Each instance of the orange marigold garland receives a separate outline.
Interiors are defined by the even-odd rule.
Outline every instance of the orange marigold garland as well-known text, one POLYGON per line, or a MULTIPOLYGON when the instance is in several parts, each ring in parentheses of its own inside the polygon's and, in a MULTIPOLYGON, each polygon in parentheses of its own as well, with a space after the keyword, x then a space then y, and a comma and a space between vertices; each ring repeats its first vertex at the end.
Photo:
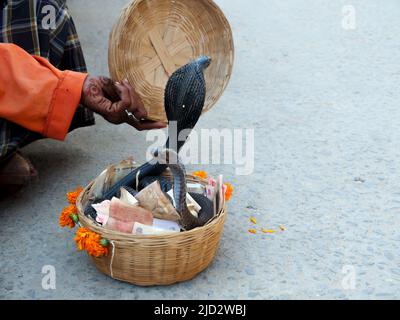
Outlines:
POLYGON ((81 251, 86 249, 86 242, 87 240, 90 236, 90 231, 87 229, 83 227, 79 227, 81 228, 78 228, 75 239, 74 239, 76 243, 79 250, 81 251))
POLYGON ((88 239, 86 251, 87 251, 89 255, 96 257, 100 257, 104 256, 108 254, 108 248, 105 246, 101 245, 101 241, 102 239, 100 235, 95 233, 88 239))
MULTIPOLYGON (((83 227, 79 227, 76 234, 75 241, 79 250, 86 250, 88 254, 95 257, 99 257, 104 256, 108 254, 108 248, 109 242, 107 239, 103 239, 100 235, 87 229, 83 227)), ((59 218, 59 223, 61 227, 69 226, 70 228, 74 228, 76 224, 79 224, 78 210, 76 204, 77 199, 83 190, 80 186, 75 191, 67 192, 67 199, 70 205, 68 207, 64 208, 59 218)))
POLYGON ((68 192, 67 194, 67 198, 68 202, 72 205, 76 205, 76 203, 77 199, 83 190, 84 189, 80 187, 76 187, 78 188, 74 191, 68 192))
POLYGON ((64 227, 69 226, 70 228, 74 228, 77 223, 78 223, 79 219, 77 214, 78 212, 76 205, 76 202, 78 197, 83 190, 80 186, 74 191, 68 192, 67 195, 67 199, 70 205, 68 207, 64 208, 59 218, 59 222, 60 226, 64 228, 64 227))
POLYGON ((87 250, 88 254, 95 257, 99 257, 104 256, 108 254, 108 242, 106 239, 102 239, 100 235, 82 227, 79 227, 75 239, 77 246, 79 250, 87 250))
POLYGON ((71 229, 75 227, 75 225, 78 221, 77 210, 76 206, 72 204, 65 208, 64 208, 59 218, 59 223, 62 228, 69 226, 71 229))

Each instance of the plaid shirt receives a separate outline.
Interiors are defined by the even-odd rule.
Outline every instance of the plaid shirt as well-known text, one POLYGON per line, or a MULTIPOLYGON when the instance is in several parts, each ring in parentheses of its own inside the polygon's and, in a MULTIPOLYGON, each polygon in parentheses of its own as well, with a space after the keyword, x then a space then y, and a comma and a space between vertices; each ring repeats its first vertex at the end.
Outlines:
MULTIPOLYGON (((0 42, 16 44, 32 55, 43 56, 59 69, 81 72, 87 71, 81 45, 71 16, 64 0, 0 0, 0 42), (52 20, 52 14, 56 18, 52 20)), ((30 132, 23 128, 0 118, 0 160, 24 145, 40 138, 38 134, 30 132)), ((94 124, 93 112, 79 105, 69 130, 94 124)))

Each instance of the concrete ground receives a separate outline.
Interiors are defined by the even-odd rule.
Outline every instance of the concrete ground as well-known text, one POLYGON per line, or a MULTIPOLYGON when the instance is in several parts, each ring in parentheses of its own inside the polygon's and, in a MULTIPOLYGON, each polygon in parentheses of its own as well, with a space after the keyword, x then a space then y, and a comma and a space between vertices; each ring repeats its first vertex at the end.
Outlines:
MULTIPOLYGON (((127 126, 113 126, 100 119, 95 127, 78 130, 70 135, 66 142, 40 141, 23 150, 40 172, 40 178, 21 194, 0 204, 0 298, 47 299, 273 299, 400 298, 399 221, 400 204, 399 169, 400 148, 399 68, 400 28, 398 21, 400 6, 397 0, 377 1, 281 0, 217 0, 232 24, 236 48, 235 68, 231 83, 216 107, 202 118, 197 128, 255 128, 255 170, 251 176, 236 176, 234 165, 207 166, 206 170, 213 174, 223 172, 235 187, 218 256, 209 268, 192 281, 167 287, 142 288, 116 281, 97 272, 87 256, 75 249, 72 232, 58 228, 58 214, 66 203, 64 196, 67 190, 85 184, 107 166, 133 154, 142 162, 148 143, 145 134, 136 132, 127 126), (56 290, 44 290, 41 285, 43 265, 53 265, 56 271, 56 290), (273 234, 249 234, 250 216, 258 218, 257 228, 277 229, 284 224, 286 231, 273 234), (356 16, 355 25, 346 24, 350 8, 342 14, 343 5, 353 5, 356 16)), ((108 74, 107 51, 108 34, 122 7, 128 1, 84 0, 69 0, 70 7, 76 22, 91 74, 108 74)))

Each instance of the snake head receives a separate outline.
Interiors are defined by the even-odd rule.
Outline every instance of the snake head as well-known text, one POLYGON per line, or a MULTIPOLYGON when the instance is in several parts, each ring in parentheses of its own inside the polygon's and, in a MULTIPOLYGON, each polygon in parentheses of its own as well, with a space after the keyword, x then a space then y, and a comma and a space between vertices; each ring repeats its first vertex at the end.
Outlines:
POLYGON ((210 57, 203 55, 201 56, 195 60, 202 68, 203 70, 207 69, 210 64, 211 64, 212 60, 210 57))

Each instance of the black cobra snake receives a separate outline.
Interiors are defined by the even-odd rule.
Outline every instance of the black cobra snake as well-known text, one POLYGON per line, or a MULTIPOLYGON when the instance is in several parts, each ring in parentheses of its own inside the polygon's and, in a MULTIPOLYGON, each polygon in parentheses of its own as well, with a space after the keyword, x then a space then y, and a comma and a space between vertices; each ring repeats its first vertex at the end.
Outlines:
MULTIPOLYGON (((165 146, 166 151, 156 152, 155 158, 137 168, 123 178, 113 186, 100 198, 95 200, 93 203, 98 203, 104 200, 109 200, 118 194, 121 187, 124 187, 134 195, 137 191, 136 181, 141 181, 148 185, 151 181, 159 180, 164 192, 172 184, 160 175, 169 167, 172 173, 174 197, 177 212, 181 215, 181 225, 184 230, 189 230, 206 224, 214 215, 213 203, 206 197, 200 194, 190 193, 193 198, 202 208, 198 218, 192 215, 187 207, 186 200, 186 195, 187 191, 184 166, 179 161, 177 155, 185 143, 191 131, 195 126, 198 121, 203 110, 206 94, 206 87, 204 75, 204 70, 211 64, 211 59, 205 55, 198 58, 175 71, 168 80, 165 91, 164 104, 169 126, 168 131, 168 139, 165 146), (160 162, 158 157, 162 152, 168 160, 172 154, 177 154, 174 157, 175 161, 160 162), (176 124, 176 130, 172 127, 176 124)), ((95 219, 97 215, 90 202, 85 209, 85 215, 90 216, 95 219)))

